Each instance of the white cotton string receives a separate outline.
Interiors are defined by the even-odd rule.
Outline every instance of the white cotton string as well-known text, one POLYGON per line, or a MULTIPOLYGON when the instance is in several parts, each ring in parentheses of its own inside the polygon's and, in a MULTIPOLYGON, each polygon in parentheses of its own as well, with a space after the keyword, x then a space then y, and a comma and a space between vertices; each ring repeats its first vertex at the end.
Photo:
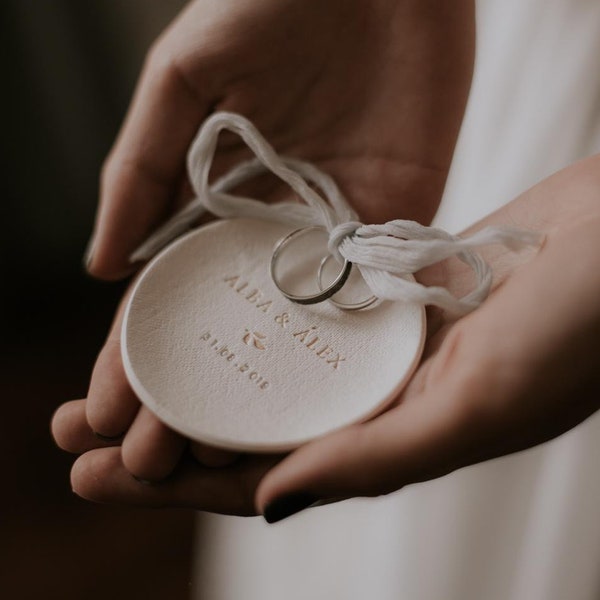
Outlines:
POLYGON ((489 293, 492 282, 492 268, 473 250, 481 245, 500 244, 512 250, 539 245, 542 239, 539 234, 511 227, 487 227, 467 237, 454 236, 438 228, 424 226, 413 221, 395 220, 379 225, 363 225, 350 207, 332 178, 310 163, 287 157, 279 156, 250 121, 238 114, 219 112, 208 118, 200 129, 189 151, 187 163, 189 177, 196 197, 155 232, 130 257, 131 262, 149 259, 159 250, 188 229, 207 211, 220 218, 242 217, 274 221, 297 227, 322 226, 329 232, 328 251, 339 261, 346 259, 358 267, 367 285, 377 298, 437 306, 456 316, 463 315, 477 308, 489 293), (474 289, 462 298, 457 298, 443 287, 428 287, 413 281, 411 275, 423 268, 454 256, 473 268, 477 283, 474 289), (289 185, 303 203, 287 202, 272 204, 230 193, 234 187, 268 170, 289 185), (223 129, 239 135, 255 155, 253 159, 239 164, 213 184, 209 184, 209 174, 217 147, 218 136, 223 129))
MULTIPOLYGON (((131 262, 146 261, 173 240, 185 232, 207 211, 204 200, 208 196, 222 194, 268 170, 268 169, 257 157, 239 164, 212 184, 207 192, 201 195, 196 188, 196 197, 182 209, 156 230, 143 244, 138 247, 130 257, 131 262)), ((357 219, 356 213, 345 204, 345 200, 332 178, 311 164, 294 158, 281 157, 282 163, 319 188, 332 204, 346 210, 339 218, 357 219)), ((295 202, 285 202, 273 206, 280 208, 280 212, 274 211, 269 212, 262 218, 281 222, 300 227, 316 224, 313 213, 309 206, 295 202)))

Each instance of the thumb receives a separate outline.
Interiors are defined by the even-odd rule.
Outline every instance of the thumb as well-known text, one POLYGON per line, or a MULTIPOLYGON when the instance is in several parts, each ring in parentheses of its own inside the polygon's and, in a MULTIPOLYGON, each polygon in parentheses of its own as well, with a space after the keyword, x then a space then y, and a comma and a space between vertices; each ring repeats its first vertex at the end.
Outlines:
POLYGON ((468 426, 468 417, 455 409, 457 403, 451 402, 448 395, 441 396, 433 392, 427 395, 420 394, 368 423, 348 427, 299 448, 267 473, 258 487, 255 498, 256 508, 269 523, 274 523, 310 506, 357 496, 376 496, 392 492, 410 483, 426 480, 446 474, 460 466, 460 457, 464 455, 464 441, 469 437, 462 434, 468 426))

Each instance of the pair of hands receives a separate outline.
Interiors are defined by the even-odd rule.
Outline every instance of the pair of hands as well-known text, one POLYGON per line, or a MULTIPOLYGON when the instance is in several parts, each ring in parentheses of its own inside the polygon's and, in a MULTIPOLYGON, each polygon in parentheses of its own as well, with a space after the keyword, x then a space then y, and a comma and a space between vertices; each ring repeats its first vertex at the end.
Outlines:
MULTIPOLYGON (((263 514, 273 522, 314 502, 389 493, 407 484, 440 476, 460 467, 535 445, 562 433, 594 412, 600 405, 597 344, 600 333, 600 209, 596 198, 600 183, 600 159, 596 157, 549 178, 477 226, 507 222, 548 233, 545 244, 535 257, 488 251, 486 258, 497 272, 494 292, 480 309, 455 324, 431 310, 425 358, 407 388, 388 411, 368 423, 352 426, 306 445, 287 456, 236 456, 184 440, 141 407, 126 381, 119 351, 120 310, 94 370, 87 399, 69 402, 58 409, 52 424, 58 446, 80 455, 72 469, 72 484, 78 494, 92 500, 154 506, 181 506, 233 514, 263 514)), ((311 160, 334 176, 365 222, 381 222, 398 216, 429 223, 439 203, 468 92, 473 54, 473 2, 459 2, 446 9, 432 1, 300 0, 197 1, 191 4, 152 49, 126 122, 103 171, 100 207, 88 269, 97 277, 114 280, 130 273, 127 257, 154 227, 186 201, 185 152, 202 119, 213 109, 233 110, 248 115, 279 151, 311 160)), ((444 285, 460 295, 470 287, 470 275, 459 265, 450 262, 418 274, 423 283, 444 285)), ((236 138, 223 136, 214 170, 220 173, 246 155, 236 138)), ((277 199, 283 192, 264 178, 247 190, 257 197, 277 199)))

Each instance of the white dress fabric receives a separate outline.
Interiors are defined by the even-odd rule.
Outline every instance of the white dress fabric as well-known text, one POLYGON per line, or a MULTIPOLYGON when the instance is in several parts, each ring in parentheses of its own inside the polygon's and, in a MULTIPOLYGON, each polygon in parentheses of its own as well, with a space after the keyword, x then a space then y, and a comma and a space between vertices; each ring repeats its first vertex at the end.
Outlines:
MULTIPOLYGON (((413 486, 385 498, 355 500, 307 511, 277 525, 267 526, 262 520, 203 515, 200 522, 195 574, 195 595, 203 600, 365 600, 598 600, 600 589, 600 413, 565 435, 535 449, 458 471, 439 480, 413 486)), ((481 0, 478 4, 478 55, 471 97, 444 199, 435 224, 456 232, 505 203, 537 181, 584 156, 600 152, 600 2, 594 0, 481 0)))

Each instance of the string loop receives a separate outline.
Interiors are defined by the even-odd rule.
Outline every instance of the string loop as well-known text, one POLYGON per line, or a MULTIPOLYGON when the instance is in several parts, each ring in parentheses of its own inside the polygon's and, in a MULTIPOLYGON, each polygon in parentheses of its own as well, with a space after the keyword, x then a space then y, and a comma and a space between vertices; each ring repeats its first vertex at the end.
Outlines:
POLYGON ((329 232, 328 251, 340 262, 348 261, 356 266, 374 295, 381 299, 438 306, 454 316, 464 315, 478 307, 488 295, 492 284, 492 269, 474 249, 482 245, 500 244, 512 250, 539 245, 543 239, 540 234, 511 227, 487 227, 468 237, 454 236, 441 229, 422 225, 413 221, 397 219, 383 224, 363 225, 347 202, 333 179, 312 164, 295 158, 279 156, 251 122, 239 114, 218 112, 206 119, 193 142, 187 157, 188 174, 196 197, 150 236, 130 257, 131 262, 146 260, 188 229, 207 211, 220 218, 242 217, 274 221, 296 227, 322 226, 329 232), (475 273, 476 287, 462 298, 456 298, 446 288, 422 285, 409 277, 418 270, 454 256, 469 265, 475 273), (271 172, 288 185, 302 202, 285 202, 270 204, 251 198, 230 193, 234 187, 266 171, 271 172), (209 183, 209 174, 217 147, 219 132, 226 130, 238 134, 255 155, 253 159, 240 163, 212 184, 209 183))

